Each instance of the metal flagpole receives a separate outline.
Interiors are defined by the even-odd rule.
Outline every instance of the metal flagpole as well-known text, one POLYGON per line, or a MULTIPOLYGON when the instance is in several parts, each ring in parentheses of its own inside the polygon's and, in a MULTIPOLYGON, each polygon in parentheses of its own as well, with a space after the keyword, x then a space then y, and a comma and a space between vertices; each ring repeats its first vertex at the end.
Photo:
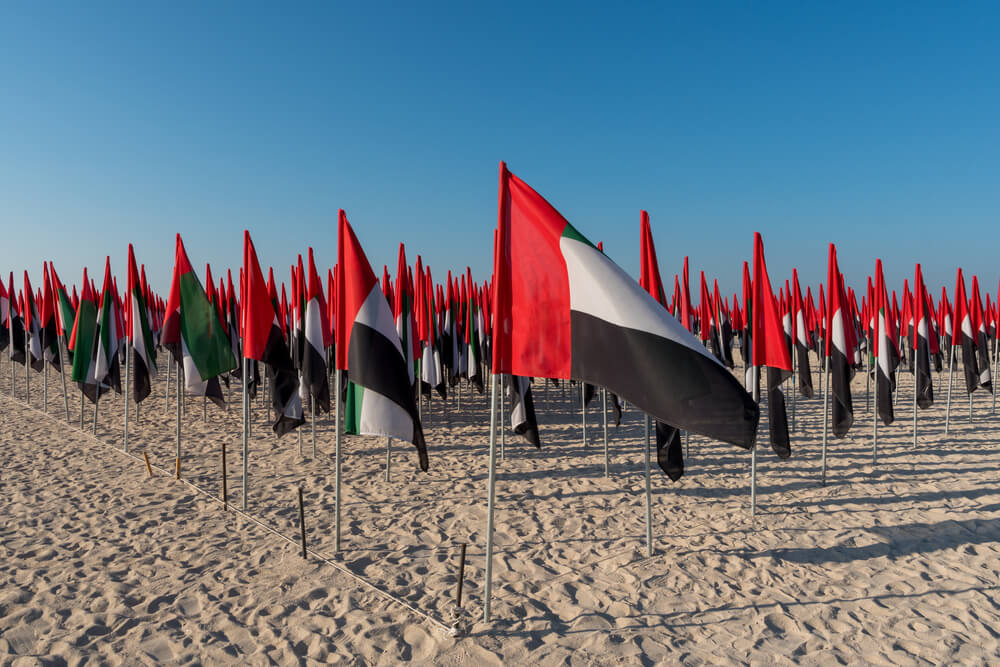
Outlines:
POLYGON ((172 365, 168 358, 167 363, 166 373, 165 396, 165 405, 164 409, 165 413, 168 411, 169 407, 170 378, 172 365))
POLYGON ((955 346, 953 343, 950 347, 950 352, 948 382, 948 387, 946 409, 945 436, 948 436, 950 417, 950 408, 952 391, 955 356, 955 346))
POLYGON ((203 422, 207 422, 207 395, 203 395, 203 422))
POLYGON ((500 459, 505 462, 506 420, 506 407, 505 403, 506 397, 506 387, 510 387, 511 377, 501 373, 500 384, 499 410, 500 418, 499 422, 500 430, 500 459))
POLYGON ((652 521, 651 516, 651 483, 650 460, 650 416, 646 414, 644 420, 645 456, 645 518, 646 540, 646 549, 647 557, 652 557, 653 553, 652 521))
POLYGON ((85 421, 84 411, 85 413, 85 394, 81 387, 81 396, 80 419, 80 428, 82 431, 85 425, 84 419, 85 421))
MULTIPOLYGON (((995 329, 994 352, 994 359, 993 382, 997 383, 997 372, 998 368, 997 361, 997 342, 1000 341, 1000 324, 999 322, 995 329)), ((992 403, 992 413, 995 414, 996 410, 996 395, 998 390, 995 386, 992 393, 993 394, 992 403)))
POLYGON ((386 462, 385 481, 388 482, 390 481, 391 455, 391 448, 392 438, 387 436, 386 441, 386 462))
POLYGON ((316 456, 316 405, 315 396, 310 395, 311 425, 312 455, 314 459, 316 456))
POLYGON ((178 464, 181 457, 181 428, 182 406, 182 393, 181 388, 183 383, 182 378, 182 371, 181 362, 177 361, 178 366, 176 380, 176 394, 175 398, 176 408, 176 460, 178 464))
MULTIPOLYGON (((25 348, 25 369, 26 391, 25 400, 26 404, 30 406, 31 403, 30 398, 30 381, 29 370, 31 363, 31 357, 30 346, 28 336, 28 327, 25 326, 24 338, 25 348)), ((970 415, 971 413, 971 406, 970 408, 970 415)))
POLYGON ((491 601, 492 589, 494 521, 495 499, 496 467, 496 450, 497 400, 498 374, 494 374, 491 382, 489 459, 488 472, 488 496, 486 542, 485 583, 484 594, 484 622, 489 623, 491 619, 491 601))
POLYGON ((128 398, 129 388, 129 380, 131 356, 131 345, 126 344, 126 350, 124 389, 123 395, 124 401, 124 420, 123 447, 126 454, 129 450, 128 437, 129 411, 129 402, 128 398))
POLYGON ((93 425, 93 434, 96 435, 97 431, 98 417, 98 413, 100 394, 100 384, 98 381, 96 388, 97 396, 97 400, 95 400, 94 416, 93 425))
POLYGON ((602 405, 603 427, 604 461, 604 476, 609 478, 609 458, 608 435, 607 399, 607 392, 606 388, 602 388, 602 405))
POLYGON ((242 424, 241 442, 242 474, 242 508, 245 512, 248 502, 248 449, 249 431, 248 427, 249 423, 249 392, 247 391, 248 373, 248 359, 244 356, 242 359, 242 383, 241 402, 242 424))
POLYGON ((824 386, 823 413, 823 431, 821 457, 821 475, 822 485, 826 485, 826 456, 828 429, 829 401, 829 355, 825 355, 823 382, 824 386))
POLYGON ((47 388, 48 366, 44 359, 44 350, 43 353, 43 412, 47 412, 47 388))
MULTIPOLYGON (((751 517, 754 517, 756 512, 756 481, 757 461, 756 450, 757 452, 756 441, 751 451, 751 517)), ((752 369, 752 396, 755 403, 759 406, 760 401, 759 380, 759 366, 753 364, 752 369)))
POLYGON ((873 393, 874 397, 873 424, 873 467, 877 465, 877 435, 878 411, 878 393, 877 374, 879 366, 878 358, 875 356, 875 377, 873 393))
POLYGON ((341 551, 341 443, 340 410, 341 376, 342 370, 338 368, 335 375, 335 402, 336 406, 335 413, 335 552, 341 551))
POLYGON ((585 396, 585 389, 586 383, 581 381, 581 403, 582 425, 582 429, 583 443, 586 448, 588 446, 587 437, 586 409, 585 396))
POLYGON ((64 352, 64 342, 60 336, 58 343, 61 363, 61 372, 65 411, 67 422, 68 424, 70 421, 70 416, 68 404, 68 396, 66 384, 66 374, 68 371, 66 361, 67 356, 64 352))

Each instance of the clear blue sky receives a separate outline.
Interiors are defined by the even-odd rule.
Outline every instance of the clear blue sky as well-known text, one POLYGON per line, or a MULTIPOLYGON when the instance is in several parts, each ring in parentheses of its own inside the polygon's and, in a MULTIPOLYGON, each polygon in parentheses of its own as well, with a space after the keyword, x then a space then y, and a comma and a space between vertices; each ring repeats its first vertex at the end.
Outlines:
POLYGON ((0 11, 0 271, 40 273, 42 259, 53 259, 65 282, 77 282, 84 263, 100 273, 105 253, 123 275, 127 241, 133 241, 155 287, 165 292, 172 266, 174 233, 181 232, 196 268, 210 260, 216 275, 239 266, 242 228, 250 228, 263 262, 285 268, 310 244, 324 269, 336 258, 336 209, 345 208, 374 266, 395 265, 398 242, 405 241, 411 262, 420 252, 436 273, 470 264, 478 280, 489 275, 498 160, 503 159, 625 268, 638 274, 639 208, 649 210, 665 283, 670 283, 686 255, 730 293, 739 289, 741 260, 750 257, 753 230, 762 231, 773 282, 796 267, 812 286, 825 278, 826 244, 836 241, 846 278, 857 286, 882 256, 891 282, 912 276, 913 261, 922 261, 929 286, 952 285, 957 264, 995 291, 1000 273, 1000 6, 995 3, 665 3, 453 3, 98 3, 4 3, 0 11))

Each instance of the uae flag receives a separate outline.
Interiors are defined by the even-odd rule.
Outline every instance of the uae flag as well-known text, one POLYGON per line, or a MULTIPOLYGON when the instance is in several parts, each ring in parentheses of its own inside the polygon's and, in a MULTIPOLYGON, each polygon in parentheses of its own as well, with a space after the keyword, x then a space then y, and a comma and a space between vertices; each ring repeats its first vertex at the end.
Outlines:
POLYGON ((500 163, 497 249, 494 262, 493 372, 516 375, 576 380, 603 386, 656 419, 748 449, 754 445, 759 417, 758 406, 726 368, 689 332, 627 274, 570 225, 557 210, 500 163))
POLYGON ((120 342, 118 334, 120 327, 117 317, 115 290, 112 279, 110 265, 110 258, 106 256, 106 266, 101 298, 97 319, 97 327, 92 355, 93 359, 95 380, 101 386, 114 388, 116 392, 121 393, 119 356, 120 342))
POLYGON ((424 471, 428 469, 427 451, 406 364, 393 316, 367 259, 343 211, 339 210, 338 282, 338 331, 343 333, 343 343, 337 347, 337 368, 350 371, 344 432, 356 435, 390 436, 414 444, 418 452, 420 469, 424 471))
POLYGON ((931 373, 931 355, 938 353, 936 336, 930 326, 930 320, 933 310, 929 308, 922 276, 921 265, 917 263, 915 269, 915 278, 913 295, 914 351, 915 380, 918 406, 922 409, 930 408, 933 404, 933 389, 931 373))
POLYGON ((186 254, 181 238, 179 233, 176 238, 175 265, 163 328, 162 343, 171 353, 175 361, 183 364, 185 388, 192 395, 207 397, 220 407, 225 405, 218 376, 235 368, 237 363, 215 308, 210 302, 186 254))
POLYGON ((893 393, 896 388, 895 383, 896 369, 899 364, 899 354, 896 346, 897 336, 895 323, 892 317, 883 272, 881 259, 876 259, 876 277, 874 295, 876 313, 874 339, 874 350, 876 362, 876 375, 877 411, 885 426, 891 424, 894 420, 893 393))
POLYGON ((31 287, 27 271, 24 271, 24 305, 23 310, 24 326, 28 336, 28 348, 30 365, 36 372, 40 372, 44 369, 45 360, 42 351, 42 346, 39 311, 36 302, 35 295, 31 287))
POLYGON ((482 356, 479 331, 480 321, 476 295, 476 289, 472 282, 471 275, 471 268, 467 267, 467 283, 469 287, 466 308, 465 344, 468 351, 467 360, 467 371, 466 376, 480 394, 484 392, 481 360, 482 356))
POLYGON ((41 341, 45 360, 61 372, 62 361, 59 343, 60 329, 58 323, 58 309, 57 298, 50 273, 49 262, 44 264, 44 282, 41 312, 41 341))
POLYGON ((976 356, 974 332, 972 325, 971 313, 969 309, 969 302, 967 298, 962 270, 958 268, 954 309, 954 330, 952 345, 961 345, 963 366, 966 383, 967 393, 971 393, 979 387, 979 372, 976 356))
POLYGON ((412 387, 415 380, 417 346, 416 341, 412 304, 413 285, 409 284, 404 244, 400 243, 398 256, 396 282, 393 307, 395 318, 395 325, 406 361, 406 365, 409 381, 412 387))
POLYGON ((510 416, 512 429, 516 434, 524 437, 528 442, 540 449, 540 440, 537 421, 531 394, 531 384, 528 378, 517 376, 509 376, 507 390, 511 401, 510 416))
POLYGON ((274 305, 276 300, 272 298, 273 279, 269 284, 265 283, 249 232, 245 230, 243 248, 243 273, 244 277, 242 310, 243 352, 245 359, 263 362, 266 366, 271 388, 271 399, 275 417, 272 429, 278 438, 305 423, 299 391, 299 380, 274 305))
POLYGON ((852 365, 854 344, 854 328, 850 318, 849 307, 837 261, 835 245, 831 243, 829 249, 827 287, 829 300, 826 324, 826 354, 829 358, 829 367, 833 396, 832 419, 833 433, 839 438, 847 434, 853 422, 853 411, 850 384, 853 374, 852 365))
POLYGON ((77 383, 84 395, 93 403, 97 402, 101 389, 95 378, 94 362, 91 354, 95 344, 97 325, 97 302, 91 283, 88 279, 86 267, 84 268, 81 292, 70 340, 69 347, 73 352, 72 380, 77 383))
MULTIPOLYGON (((639 285, 658 303, 666 310, 667 306, 658 268, 658 263, 648 215, 645 210, 640 210, 640 278, 639 285)), ((657 454, 657 463, 673 482, 682 477, 684 470, 683 452, 679 430, 670 424, 655 420, 655 439, 657 454)), ((620 409, 615 396, 616 420, 620 423, 620 409)))
POLYGON ((330 392, 326 362, 326 350, 332 343, 332 337, 326 319, 326 305, 321 282, 314 261, 313 251, 311 246, 308 250, 309 279, 307 299, 304 310, 302 380, 308 391, 308 395, 313 398, 318 412, 330 413, 330 392))
POLYGON ((991 393, 993 392, 991 378, 988 337, 986 329, 986 317, 983 310, 977 276, 973 276, 972 291, 970 295, 969 311, 976 351, 978 356, 977 365, 979 373, 978 380, 978 387, 985 389, 991 393))
MULTIPOLYGON (((433 282, 430 267, 426 267, 426 272, 417 291, 422 294, 418 297, 421 303, 423 318, 422 325, 422 333, 424 344, 421 360, 421 371, 422 393, 429 396, 432 389, 436 390, 442 400, 447 399, 447 386, 443 369, 441 350, 442 340, 438 331, 438 319, 435 300, 433 294, 433 282)), ((420 262, 418 256, 418 268, 420 262)))
POLYGON ((791 375, 791 359, 782 322, 768 276, 764 254, 761 235, 755 232, 753 260, 754 264, 752 306, 752 316, 753 366, 766 368, 766 378, 770 437, 772 449, 781 459, 787 459, 791 453, 785 398, 780 384, 791 375))
POLYGON ((806 322, 806 314, 796 270, 793 267, 793 277, 792 286, 793 294, 792 305, 794 328, 796 362, 799 378, 798 382, 800 395, 810 398, 814 397, 814 392, 808 355, 810 347, 806 322))
POLYGON ((151 393, 151 379, 156 377, 157 373, 154 344, 148 317, 149 312, 141 281, 136 266, 133 247, 131 242, 128 247, 128 274, 127 283, 128 301, 127 334, 131 348, 133 380, 133 394, 136 404, 140 403, 151 393))

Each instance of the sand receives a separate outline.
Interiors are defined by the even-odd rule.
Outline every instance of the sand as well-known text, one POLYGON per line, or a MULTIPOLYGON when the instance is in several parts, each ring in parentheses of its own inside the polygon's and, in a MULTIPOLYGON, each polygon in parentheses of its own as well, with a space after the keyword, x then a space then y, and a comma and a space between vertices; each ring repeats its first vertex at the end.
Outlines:
POLYGON ((16 399, 10 398, 10 361, 0 362, 0 442, 6 455, 0 481, 4 504, 0 538, 0 664, 274 664, 339 662, 347 664, 579 664, 730 663, 883 664, 996 663, 998 654, 1000 547, 999 430, 987 396, 977 396, 973 422, 957 373, 950 436, 943 436, 947 373, 935 376, 936 405, 920 414, 917 449, 912 448, 912 382, 904 376, 894 425, 880 428, 878 466, 872 466, 871 411, 866 412, 863 374, 854 383, 857 423, 844 440, 829 439, 827 485, 820 485, 821 402, 798 399, 792 459, 780 462, 765 445, 759 450, 758 516, 749 517, 749 453, 692 435, 687 475, 675 485, 653 467, 654 557, 645 557, 642 416, 627 409, 621 427, 610 426, 611 475, 604 477, 599 400, 588 411, 589 446, 582 444, 578 389, 535 388, 543 445, 539 452, 508 435, 497 488, 494 622, 482 623, 488 418, 485 397, 470 394, 424 411, 432 470, 420 474, 411 445, 393 442, 391 480, 385 481, 385 439, 344 437, 343 551, 334 553, 333 420, 318 422, 316 457, 306 427, 301 458, 295 434, 276 440, 266 428, 263 404, 255 408, 247 518, 224 508, 213 496, 221 495, 221 446, 228 446, 229 502, 240 507, 239 399, 228 412, 189 398, 183 422, 182 483, 174 480, 174 390, 166 409, 162 377, 131 428, 132 455, 121 452, 122 399, 102 399, 95 440, 90 403, 81 433, 79 392, 70 387, 70 424, 66 421, 59 375, 49 372, 48 413, 42 414, 41 375, 31 372, 31 408, 24 404, 24 367, 16 366, 16 399), (451 636, 460 542, 468 542, 462 636, 451 636), (298 549, 297 487, 303 488, 310 556, 303 560, 298 549), (141 452, 158 468, 148 478, 141 452))

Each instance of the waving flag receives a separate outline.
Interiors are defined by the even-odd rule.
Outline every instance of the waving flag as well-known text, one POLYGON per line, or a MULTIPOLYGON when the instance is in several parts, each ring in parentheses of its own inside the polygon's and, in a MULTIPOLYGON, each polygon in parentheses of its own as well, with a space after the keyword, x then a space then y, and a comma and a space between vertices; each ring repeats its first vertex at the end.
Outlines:
POLYGON ((399 337, 395 329, 394 319, 369 263, 343 211, 339 210, 338 281, 338 331, 343 333, 342 343, 337 347, 337 367, 350 372, 345 421, 345 433, 387 436, 410 442, 417 448, 421 471, 428 470, 428 458, 421 425, 399 337))
POLYGON ((210 302, 188 259, 179 233, 176 238, 175 265, 163 331, 162 342, 171 352, 176 362, 183 363, 186 390, 193 395, 205 396, 222 408, 225 404, 218 376, 235 368, 237 363, 215 308, 210 302))
POLYGON ((894 321, 891 315, 881 259, 876 259, 876 277, 874 291, 876 318, 874 338, 874 349, 876 361, 876 374, 877 412, 886 426, 894 422, 893 393, 896 389, 895 372, 899 364, 899 356, 896 345, 897 335, 894 321))
POLYGON ((967 390, 970 394, 978 388, 980 375, 976 358, 975 341, 975 333, 972 326, 972 321, 961 268, 958 268, 955 296, 952 345, 960 345, 962 352, 963 367, 967 390))
POLYGON ((826 354, 829 358, 831 381, 833 396, 832 423, 834 435, 839 438, 845 436, 853 423, 853 411, 850 384, 853 374, 852 368, 855 348, 854 331, 846 295, 843 286, 843 279, 838 266, 835 246, 831 243, 829 249, 827 284, 829 301, 826 322, 826 354))
POLYGON ((332 344, 329 327, 326 321, 326 306, 320 279, 315 264, 311 246, 308 251, 309 278, 307 298, 304 315, 303 357, 302 366, 302 381, 311 397, 315 400, 316 409, 320 412, 330 413, 330 393, 326 361, 326 348, 332 344))
POLYGON ((133 377, 133 394, 136 404, 141 403, 151 393, 151 379, 156 377, 157 373, 155 348, 148 316, 149 310, 135 262, 133 244, 128 245, 128 268, 127 287, 128 297, 127 338, 132 351, 131 358, 133 377))
POLYGON ((97 320, 97 327, 92 355, 93 359, 95 380, 100 385, 114 388, 116 392, 121 393, 119 354, 120 344, 119 332, 120 327, 116 305, 115 290, 111 273, 110 258, 106 257, 105 274, 97 320))
POLYGON ((792 291, 792 320, 794 324, 793 329, 795 340, 796 367, 798 371, 799 389, 800 395, 810 398, 814 397, 814 389, 812 381, 808 353, 810 347, 809 343, 806 314, 797 273, 797 269, 793 268, 792 291))
POLYGON ((992 393, 992 388, 988 336, 986 330, 986 318, 983 311, 977 276, 973 276, 972 289, 970 297, 969 313, 971 317, 971 323, 974 344, 978 355, 977 365, 978 371, 978 386, 992 393))
POLYGON ((242 308, 243 355, 246 359, 263 362, 266 366, 271 388, 271 399, 275 415, 272 430, 279 438, 305 423, 299 391, 299 380, 275 308, 273 278, 266 285, 249 232, 244 230, 243 256, 244 290, 242 308))
POLYGON ((84 268, 81 292, 69 345, 73 353, 73 363, 71 379, 77 383, 83 393, 91 402, 96 403, 103 390, 96 380, 92 352, 97 342, 97 303, 91 281, 88 280, 86 267, 84 268))
POLYGON ((937 349, 936 339, 929 324, 932 310, 928 308, 927 297, 923 281, 921 266, 917 263, 915 269, 914 291, 912 295, 913 303, 914 338, 914 364, 917 404, 921 409, 925 409, 933 405, 933 389, 931 373, 931 354, 936 353, 937 349))
POLYGON ((753 447, 759 418, 759 408, 734 377, 690 333, 628 275, 566 221, 559 212, 501 163, 498 211, 498 240, 494 268, 493 372, 578 380, 606 387, 656 419, 745 448, 753 447))

